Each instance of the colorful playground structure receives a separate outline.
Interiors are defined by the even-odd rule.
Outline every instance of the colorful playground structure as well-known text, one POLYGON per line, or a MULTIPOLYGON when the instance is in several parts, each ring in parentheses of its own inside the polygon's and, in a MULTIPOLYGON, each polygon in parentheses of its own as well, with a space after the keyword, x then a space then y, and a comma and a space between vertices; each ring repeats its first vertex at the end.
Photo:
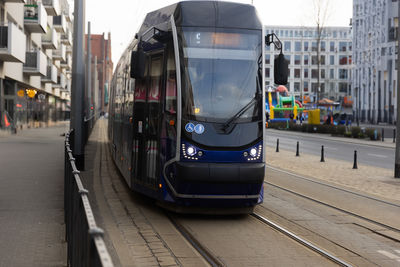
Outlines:
POLYGON ((288 91, 286 87, 281 85, 277 87, 274 91, 272 90, 268 90, 268 101, 266 104, 266 109, 269 115, 270 122, 286 122, 290 120, 296 121, 297 116, 301 117, 303 115, 304 107, 299 101, 295 99, 294 95, 290 96, 288 91))

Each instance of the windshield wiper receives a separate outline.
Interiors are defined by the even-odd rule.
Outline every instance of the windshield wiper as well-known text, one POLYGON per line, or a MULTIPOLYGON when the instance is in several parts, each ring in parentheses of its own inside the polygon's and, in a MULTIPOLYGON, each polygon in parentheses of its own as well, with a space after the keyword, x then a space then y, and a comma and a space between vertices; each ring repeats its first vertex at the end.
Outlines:
POLYGON ((260 89, 258 85, 259 85, 259 78, 258 75, 256 79, 257 81, 257 87, 258 89, 255 96, 251 100, 248 104, 247 104, 229 119, 223 124, 222 128, 226 133, 226 131, 232 124, 254 105, 262 94, 260 89))
POLYGON ((255 96, 252 100, 241 109, 229 119, 224 123, 222 128, 223 128, 224 131, 229 128, 232 123, 233 123, 239 118, 249 109, 257 102, 258 96, 255 96))

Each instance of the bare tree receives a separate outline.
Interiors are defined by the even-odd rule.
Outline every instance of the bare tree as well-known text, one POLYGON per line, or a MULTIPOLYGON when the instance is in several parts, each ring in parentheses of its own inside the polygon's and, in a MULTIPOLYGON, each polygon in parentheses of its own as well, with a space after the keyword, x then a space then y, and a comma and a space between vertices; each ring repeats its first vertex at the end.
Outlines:
POLYGON ((317 51, 317 72, 318 70, 317 79, 317 101, 320 100, 321 82, 320 83, 321 71, 321 40, 325 37, 324 34, 325 25, 328 19, 329 15, 330 5, 330 1, 328 0, 313 0, 315 14, 314 12, 314 18, 316 26, 316 30, 317 36, 316 35, 317 51))

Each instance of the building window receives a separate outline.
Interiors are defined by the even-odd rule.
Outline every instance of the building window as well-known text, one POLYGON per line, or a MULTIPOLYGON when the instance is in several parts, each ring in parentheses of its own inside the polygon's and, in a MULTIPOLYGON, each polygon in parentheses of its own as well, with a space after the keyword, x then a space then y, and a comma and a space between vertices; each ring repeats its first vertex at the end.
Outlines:
POLYGON ((299 82, 295 82, 294 85, 294 92, 300 92, 300 83, 299 82))
POLYGON ((297 41, 295 43, 295 50, 296 52, 300 52, 301 50, 301 42, 297 41))
POLYGON ((311 59, 311 64, 314 65, 318 65, 318 60, 317 56, 312 56, 311 59))
POLYGON ((295 55, 294 58, 294 64, 296 65, 300 65, 301 63, 301 56, 299 55, 295 55))
POLYGON ((320 58, 320 63, 321 65, 325 65, 325 55, 321 55, 320 58))
POLYGON ((325 79, 325 69, 321 69, 321 78, 324 79, 325 79))
POLYGON ((301 70, 299 69, 294 69, 294 77, 296 78, 300 78, 301 74, 300 76, 301 70))
POLYGON ((317 93, 318 91, 318 83, 312 83, 311 86, 311 90, 313 93, 317 93))
POLYGON ((309 42, 305 41, 307 42, 304 42, 304 51, 309 51, 309 42))
POLYGON ((330 42, 330 52, 334 52, 335 50, 335 42, 330 42))
POLYGON ((339 42, 339 51, 341 51, 345 52, 347 48, 347 42, 339 42))
POLYGON ((271 45, 266 45, 265 47, 265 51, 271 51, 271 45))
POLYGON ((318 70, 316 69, 312 69, 312 77, 310 78, 317 79, 318 77, 318 70))
POLYGON ((303 91, 305 92, 308 92, 309 91, 308 82, 305 81, 303 84, 304 85, 303 89, 304 87, 303 91))
POLYGON ((306 65, 309 65, 309 56, 308 55, 304 55, 304 63, 302 64, 306 65))
POLYGON ((348 79, 348 70, 346 69, 339 69, 339 79, 348 79))
POLYGON ((352 51, 352 42, 349 42, 348 45, 349 51, 352 51))
POLYGON ((334 69, 330 69, 330 79, 335 79, 334 74, 334 69))
POLYGON ((347 86, 348 88, 347 83, 339 83, 339 92, 342 93, 346 93, 347 95, 347 86))
POLYGON ((317 51, 317 42, 312 42, 312 51, 317 51))
POLYGON ((348 57, 345 55, 340 55, 339 58, 339 65, 347 65, 348 63, 348 57))
POLYGON ((265 76, 266 78, 270 78, 270 68, 265 68, 265 76))
POLYGON ((336 56, 332 55, 330 57, 330 65, 335 65, 335 57, 336 56))
POLYGON ((291 62, 291 56, 289 55, 284 55, 285 59, 288 60, 290 66, 291 62))
POLYGON ((285 41, 284 44, 284 51, 289 52, 291 51, 291 42, 289 41, 285 41))
POLYGON ((320 44, 320 51, 324 52, 325 50, 326 52, 326 45, 325 41, 321 41, 320 44))
POLYGON ((270 64, 270 55, 265 55, 265 64, 268 65, 270 64))
POLYGON ((308 78, 309 77, 309 73, 308 75, 309 71, 306 67, 304 70, 304 78, 308 78))

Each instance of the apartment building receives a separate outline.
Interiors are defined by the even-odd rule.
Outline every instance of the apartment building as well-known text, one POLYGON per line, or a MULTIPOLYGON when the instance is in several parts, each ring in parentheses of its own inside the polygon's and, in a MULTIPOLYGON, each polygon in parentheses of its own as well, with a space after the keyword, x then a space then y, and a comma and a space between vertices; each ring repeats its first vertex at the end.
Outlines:
MULTIPOLYGON (((265 26, 266 34, 275 33, 281 41, 283 45, 283 52, 289 62, 289 69, 288 90, 300 99, 309 99, 312 103, 318 99, 327 98, 337 101, 341 101, 346 97, 351 96, 352 40, 351 27, 325 27, 322 32, 320 46, 320 85, 318 89, 317 31, 316 27, 278 26, 265 26)), ((266 52, 265 72, 266 76, 266 86, 273 85, 273 71, 274 57, 280 52, 272 45, 265 48, 266 52)))
POLYGON ((397 107, 396 93, 397 89, 397 70, 396 63, 397 53, 396 46, 398 26, 398 6, 399 2, 396 0, 353 0, 353 25, 354 61, 353 92, 354 98, 353 111, 358 119, 363 122, 380 123, 393 123, 396 121, 397 107))
MULTIPOLYGON (((91 85, 95 85, 95 91, 93 95, 97 95, 96 100, 99 105, 99 110, 104 112, 108 111, 109 85, 112 78, 113 70, 113 66, 111 50, 111 33, 108 34, 106 39, 104 32, 103 34, 91 34, 91 49, 92 69, 97 69, 97 78, 98 86, 93 81, 91 85)), ((86 53, 87 51, 87 42, 86 44, 86 53)), ((87 41, 87 34, 85 38, 87 41)))
POLYGON ((1 128, 14 127, 36 126, 43 123, 47 124, 68 118, 70 97, 72 58, 72 21, 68 0, 0 0, 0 102, 1 128))

